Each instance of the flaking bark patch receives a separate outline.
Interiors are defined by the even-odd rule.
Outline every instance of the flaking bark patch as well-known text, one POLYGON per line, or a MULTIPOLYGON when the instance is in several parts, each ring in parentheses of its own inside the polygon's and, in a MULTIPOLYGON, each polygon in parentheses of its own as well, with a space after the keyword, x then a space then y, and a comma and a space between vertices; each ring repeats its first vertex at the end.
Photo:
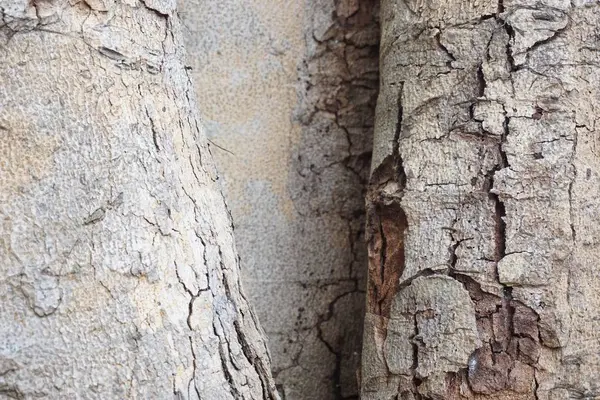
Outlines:
MULTIPOLYGON (((373 318, 365 330, 365 348, 371 352, 363 366, 363 399, 522 399, 595 398, 600 395, 598 383, 600 340, 596 322, 600 301, 595 284, 587 282, 598 271, 589 254, 598 254, 598 239, 582 239, 582 230, 597 237, 598 228, 582 222, 598 212, 598 178, 586 170, 599 168, 597 152, 591 150, 591 138, 597 132, 588 112, 596 107, 598 75, 598 54, 585 53, 591 39, 588 27, 598 22, 598 5, 569 2, 474 2, 455 0, 433 8, 433 2, 387 1, 382 4, 382 82, 377 111, 372 179, 398 189, 394 195, 409 224, 403 239, 404 263, 398 282, 377 283, 381 288, 397 287, 394 300, 405 308, 391 308, 389 315, 373 318), (477 346, 459 345, 460 350, 473 350, 452 368, 446 365, 455 343, 437 343, 438 364, 423 369, 423 343, 419 322, 456 317, 468 304, 473 306, 467 313, 474 319, 477 346), (452 302, 449 290, 443 289, 449 303, 418 311, 409 310, 414 286, 418 281, 420 301, 434 303, 438 295, 424 281, 442 276, 464 289, 468 301, 452 302), (387 165, 391 156, 403 162, 401 179, 387 165), (387 326, 386 333, 375 336, 373 326, 387 326)), ((368 230, 373 233, 371 272, 391 244, 378 238, 387 209, 372 207, 384 217, 370 216, 368 230)), ((445 335, 442 321, 429 326, 438 336, 445 335)), ((371 292, 368 301, 380 301, 371 292)), ((377 303, 367 308, 377 312, 377 303)))

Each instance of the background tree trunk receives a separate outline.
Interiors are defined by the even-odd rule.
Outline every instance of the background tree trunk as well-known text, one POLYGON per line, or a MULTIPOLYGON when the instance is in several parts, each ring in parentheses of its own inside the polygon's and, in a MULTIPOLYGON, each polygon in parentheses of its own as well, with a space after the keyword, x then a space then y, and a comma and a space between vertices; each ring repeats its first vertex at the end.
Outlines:
POLYGON ((197 113, 193 87, 184 66, 179 22, 175 15, 174 0, 122 1, 85 0, 77 2, 55 1, 0 1, 3 22, 0 32, 0 260, 0 397, 29 398, 265 399, 277 397, 269 372, 269 360, 263 336, 241 290, 231 225, 197 113))
POLYGON ((374 113, 378 82, 378 2, 371 0, 185 0, 181 9, 190 67, 198 90, 199 102, 219 171, 223 172, 226 197, 231 207, 243 269, 243 281, 269 339, 275 379, 281 393, 288 400, 325 400, 357 397, 366 268, 366 247, 364 243, 364 193, 369 171, 374 113))
POLYGON ((597 285, 600 230, 596 221, 600 213, 600 163, 596 125, 600 76, 597 28, 600 24, 600 5, 587 1, 386 1, 382 3, 381 88, 377 111, 371 185, 368 200, 369 283, 362 366, 362 394, 364 399, 539 399, 598 398, 600 394, 600 298, 597 285))

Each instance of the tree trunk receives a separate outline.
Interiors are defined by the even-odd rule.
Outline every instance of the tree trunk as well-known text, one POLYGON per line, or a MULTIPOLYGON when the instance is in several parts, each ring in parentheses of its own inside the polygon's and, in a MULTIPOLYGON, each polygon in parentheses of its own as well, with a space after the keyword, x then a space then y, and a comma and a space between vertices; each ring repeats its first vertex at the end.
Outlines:
POLYGON ((181 8, 189 63, 197 89, 199 104, 219 171, 223 172, 225 193, 234 218, 245 287, 268 337, 273 360, 273 372, 280 394, 288 400, 327 400, 357 398, 366 269, 366 247, 364 241, 364 195, 369 173, 373 125, 378 82, 378 2, 373 0, 185 0, 181 8))
POLYGON ((595 221, 600 213, 600 163, 595 111, 599 103, 600 61, 596 28, 600 23, 600 4, 587 1, 445 1, 382 1, 381 88, 377 109, 371 185, 368 200, 369 283, 362 366, 362 399, 537 399, 598 398, 600 394, 600 298, 597 285, 600 230, 595 221))
POLYGON ((0 29, 0 134, 0 260, 0 397, 29 398, 265 399, 276 398, 263 334, 241 290, 231 225, 198 116, 192 85, 184 67, 180 28, 172 0, 122 1, 21 1, 0 1, 3 23, 0 29))

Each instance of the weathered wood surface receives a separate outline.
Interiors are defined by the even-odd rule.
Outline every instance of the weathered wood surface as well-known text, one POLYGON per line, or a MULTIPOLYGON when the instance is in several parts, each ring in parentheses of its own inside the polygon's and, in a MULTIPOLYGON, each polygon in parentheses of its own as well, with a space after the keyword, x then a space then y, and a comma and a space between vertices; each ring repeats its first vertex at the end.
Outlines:
POLYGON ((259 399, 276 398, 264 337, 240 288, 238 263, 231 225, 201 125, 188 72, 184 69, 181 27, 175 12, 175 1, 0 1, 0 138, 0 398, 109 399, 259 399))
POLYGON ((370 255, 368 311, 365 325, 362 376, 362 399, 530 399, 549 400, 600 397, 600 312, 599 277, 600 156, 596 123, 600 94, 600 51, 597 28, 600 24, 600 3, 589 1, 390 1, 382 3, 381 88, 377 111, 371 188, 368 203, 371 217, 368 226, 370 255))

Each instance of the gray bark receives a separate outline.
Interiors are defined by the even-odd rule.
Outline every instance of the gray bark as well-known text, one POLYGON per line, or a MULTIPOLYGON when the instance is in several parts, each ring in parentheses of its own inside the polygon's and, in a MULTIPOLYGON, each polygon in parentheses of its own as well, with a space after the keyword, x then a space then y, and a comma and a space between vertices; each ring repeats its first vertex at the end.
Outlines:
POLYGON ((0 134, 0 362, 0 398, 165 399, 264 399, 277 397, 270 375, 269 359, 262 332, 240 288, 238 261, 234 246, 232 228, 196 108, 193 88, 184 66, 180 27, 173 0, 171 1, 0 1, 0 134))
POLYGON ((223 172, 226 195, 232 210, 243 269, 243 280, 268 337, 273 359, 273 372, 280 391, 287 400, 357 398, 357 372, 359 368, 366 265, 366 249, 364 243, 364 192, 369 170, 374 112, 378 80, 378 3, 372 0, 301 0, 196 0, 183 2, 182 12, 189 63, 197 86, 201 112, 206 121, 207 135, 220 149, 212 145, 219 171, 223 172))
POLYGON ((597 148, 596 114, 600 76, 597 28, 600 24, 600 4, 589 1, 467 1, 387 0, 382 3, 381 88, 377 109, 371 185, 368 200, 369 281, 362 368, 362 398, 367 399, 530 399, 549 400, 600 397, 600 297, 598 290, 599 227, 600 160, 597 148))

